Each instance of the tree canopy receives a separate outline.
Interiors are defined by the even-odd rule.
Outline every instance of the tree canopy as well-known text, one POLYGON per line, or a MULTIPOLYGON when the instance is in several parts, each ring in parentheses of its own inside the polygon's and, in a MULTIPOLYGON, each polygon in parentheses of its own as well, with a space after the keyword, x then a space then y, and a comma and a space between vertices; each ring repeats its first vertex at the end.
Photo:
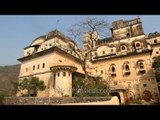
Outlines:
POLYGON ((156 56, 158 57, 154 57, 153 60, 154 60, 152 64, 153 69, 154 68, 157 81, 158 82, 160 82, 160 56, 156 56))
POLYGON ((43 90, 47 87, 44 85, 44 81, 38 79, 40 78, 36 77, 32 77, 30 78, 25 78, 21 80, 20 81, 19 86, 18 84, 18 89, 21 90, 27 90, 28 92, 29 93, 25 96, 31 96, 29 95, 35 94, 36 95, 38 90, 42 91, 43 90))

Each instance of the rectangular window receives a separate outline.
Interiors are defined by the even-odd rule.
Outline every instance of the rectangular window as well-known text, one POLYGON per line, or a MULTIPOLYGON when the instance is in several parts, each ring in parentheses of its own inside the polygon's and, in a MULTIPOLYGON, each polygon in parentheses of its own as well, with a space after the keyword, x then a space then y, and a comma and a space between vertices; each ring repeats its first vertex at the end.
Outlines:
POLYGON ((55 86, 56 74, 54 74, 53 85, 54 90, 55 88, 55 86))
POLYGON ((143 87, 147 87, 147 84, 143 84, 143 87))
POLYGON ((66 72, 63 72, 63 76, 66 76, 66 72))
POLYGON ((28 68, 26 68, 26 73, 28 70, 28 68))
POLYGON ((45 63, 43 63, 42 68, 45 68, 45 63))
POLYGON ((38 65, 37 68, 38 70, 40 67, 40 65, 38 65))
POLYGON ((57 73, 58 78, 60 75, 60 73, 57 73))
POLYGON ((33 65, 33 70, 35 70, 35 65, 33 65))
POLYGON ((105 52, 104 50, 102 54, 103 54, 104 56, 105 52))
POLYGON ((70 76, 70 72, 69 71, 68 76, 70 76))

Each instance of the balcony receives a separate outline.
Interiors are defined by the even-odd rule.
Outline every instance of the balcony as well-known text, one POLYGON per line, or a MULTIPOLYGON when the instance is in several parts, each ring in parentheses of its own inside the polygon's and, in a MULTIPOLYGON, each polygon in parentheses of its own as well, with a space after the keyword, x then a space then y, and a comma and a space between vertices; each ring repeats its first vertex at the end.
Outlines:
POLYGON ((116 76, 116 72, 112 72, 110 73, 112 77, 115 77, 116 76))
POLYGON ((146 72, 145 69, 139 69, 139 73, 142 74, 144 74, 146 72))
POLYGON ((126 71, 125 70, 124 75, 130 75, 130 71, 126 71))

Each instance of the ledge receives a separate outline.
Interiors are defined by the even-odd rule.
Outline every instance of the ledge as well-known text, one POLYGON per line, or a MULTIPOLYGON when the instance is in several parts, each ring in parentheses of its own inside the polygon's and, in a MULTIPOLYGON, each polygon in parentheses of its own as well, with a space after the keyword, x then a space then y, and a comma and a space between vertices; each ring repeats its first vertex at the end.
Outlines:
POLYGON ((125 54, 121 55, 116 55, 104 56, 95 57, 92 59, 96 59, 91 61, 93 62, 96 62, 106 60, 118 58, 131 56, 134 55, 132 56, 137 55, 138 55, 146 53, 150 53, 151 54, 153 50, 151 49, 152 50, 146 49, 148 50, 144 50, 141 52, 133 52, 123 55, 125 54), (97 59, 97 58, 101 58, 102 59, 97 59))
POLYGON ((42 56, 46 54, 53 53, 54 51, 58 51, 59 52, 64 53, 64 55, 69 56, 79 62, 81 62, 81 60, 73 55, 72 55, 65 51, 61 49, 56 46, 52 47, 48 49, 35 53, 28 56, 23 57, 18 59, 17 60, 21 62, 29 60, 35 58, 42 56))
POLYGON ((54 72, 62 70, 67 70, 73 72, 77 70, 77 68, 73 66, 61 65, 56 65, 58 66, 54 66, 50 67, 50 70, 54 72))
POLYGON ((105 97, 40 97, 42 98, 38 97, 5 97, 4 102, 3 100, 4 105, 58 105, 68 103, 86 103, 91 102, 104 101, 108 101, 112 99, 112 96, 109 96, 105 97))

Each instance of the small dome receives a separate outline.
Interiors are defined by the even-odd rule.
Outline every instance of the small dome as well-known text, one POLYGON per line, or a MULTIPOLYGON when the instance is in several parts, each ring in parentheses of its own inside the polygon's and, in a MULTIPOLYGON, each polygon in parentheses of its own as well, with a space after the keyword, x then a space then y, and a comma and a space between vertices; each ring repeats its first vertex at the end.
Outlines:
POLYGON ((59 31, 58 30, 54 30, 50 32, 49 32, 46 37, 46 39, 50 39, 56 36, 60 36, 64 38, 65 38, 65 35, 59 31))
POLYGON ((35 39, 31 44, 31 46, 38 45, 39 45, 45 41, 45 37, 47 36, 43 35, 45 36, 41 36, 35 39))

